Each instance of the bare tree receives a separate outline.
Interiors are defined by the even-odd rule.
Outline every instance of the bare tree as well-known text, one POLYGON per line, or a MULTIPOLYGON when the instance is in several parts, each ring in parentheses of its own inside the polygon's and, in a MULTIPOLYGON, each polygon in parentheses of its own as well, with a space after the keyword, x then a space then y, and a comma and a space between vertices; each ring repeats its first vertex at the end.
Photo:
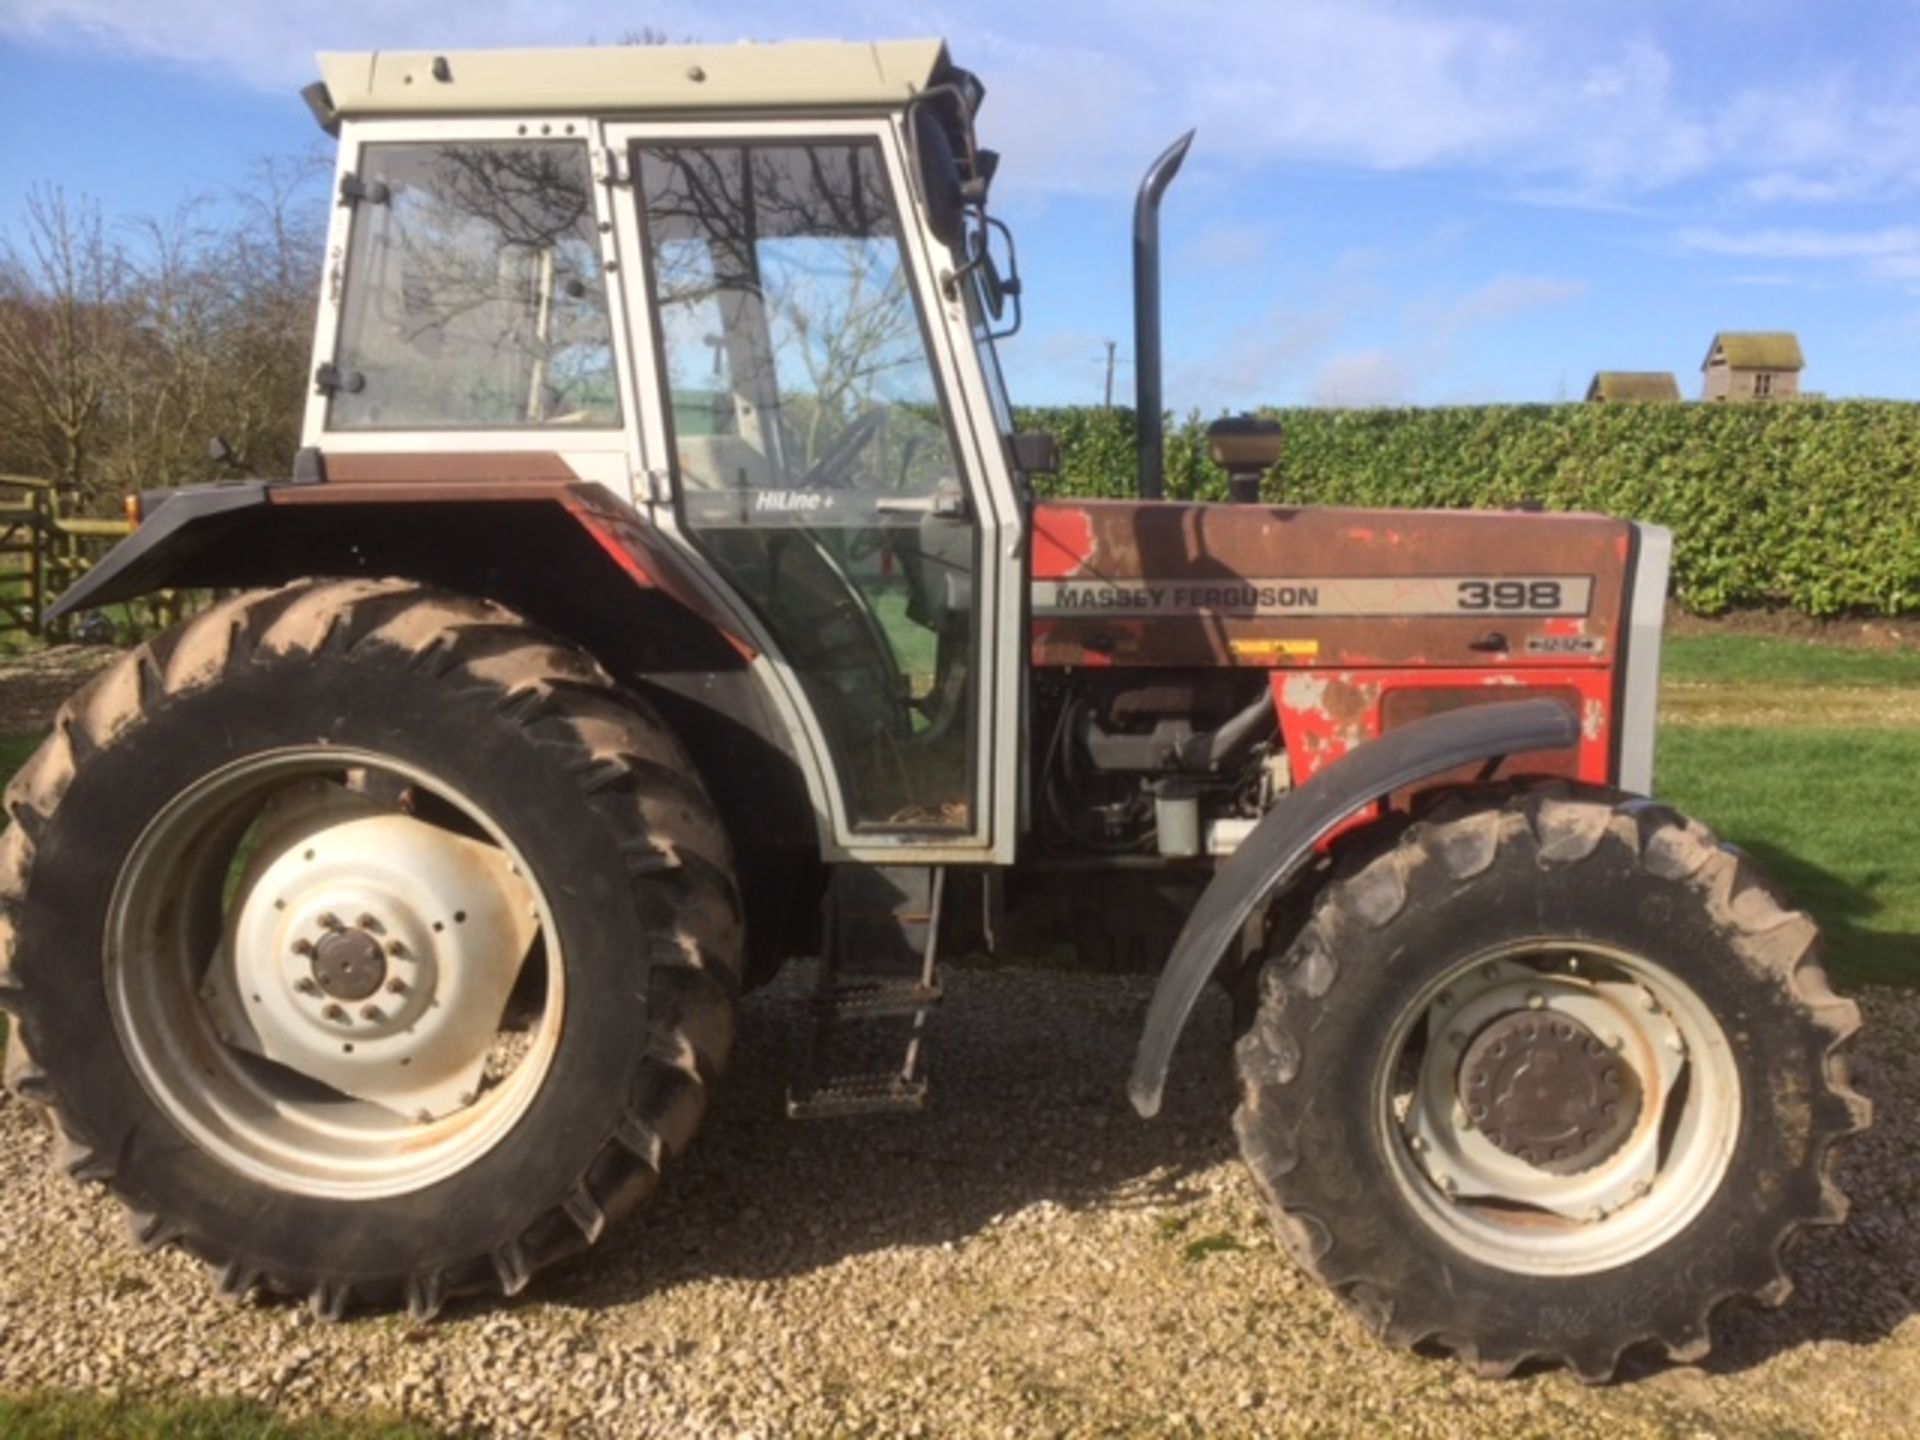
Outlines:
POLYGON ((96 204, 71 200, 59 186, 37 186, 26 194, 22 241, 0 243, 0 452, 23 471, 82 488, 94 473, 96 454, 116 420, 117 387, 131 334, 129 311, 135 278, 124 249, 109 237, 96 204))
POLYGON ((216 433, 227 437, 257 474, 285 473, 296 444, 325 207, 314 161, 263 162, 249 182, 221 201, 188 200, 163 219, 138 220, 112 233, 95 205, 48 186, 29 192, 19 239, 0 242, 0 467, 56 480, 103 505, 121 491, 205 478, 207 441, 216 433))

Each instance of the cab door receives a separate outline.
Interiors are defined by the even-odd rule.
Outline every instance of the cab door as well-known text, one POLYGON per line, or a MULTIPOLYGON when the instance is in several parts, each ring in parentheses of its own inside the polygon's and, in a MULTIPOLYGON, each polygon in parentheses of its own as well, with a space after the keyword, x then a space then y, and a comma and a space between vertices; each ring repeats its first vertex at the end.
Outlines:
POLYGON ((1014 745, 996 742, 996 701, 1018 696, 1015 660, 1018 510, 996 453, 983 454, 969 425, 962 365, 978 362, 951 342, 958 305, 941 296, 937 248, 913 219, 892 124, 876 118, 791 129, 704 124, 613 127, 608 134, 631 199, 632 247, 642 270, 626 290, 648 333, 635 337, 647 464, 665 480, 656 516, 699 555, 752 625, 822 762, 834 850, 854 857, 1011 859, 1014 745))

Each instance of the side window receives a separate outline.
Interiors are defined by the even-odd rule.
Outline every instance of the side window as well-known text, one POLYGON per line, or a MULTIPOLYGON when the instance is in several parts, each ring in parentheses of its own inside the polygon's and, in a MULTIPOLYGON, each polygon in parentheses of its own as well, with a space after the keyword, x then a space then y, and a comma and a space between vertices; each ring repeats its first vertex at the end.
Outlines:
POLYGON ((958 476, 879 151, 870 141, 839 144, 641 147, 638 158, 681 488, 696 509, 703 493, 778 490, 925 495, 958 476))
POLYGON ((978 527, 968 503, 882 155, 874 140, 791 143, 639 145, 636 163, 682 512, 688 531, 763 620, 804 688, 831 749, 849 816, 857 828, 961 833, 973 826, 978 775, 978 527))
POLYGON ((614 427, 620 415, 605 278, 602 272, 587 148, 582 142, 464 141, 369 144, 362 149, 336 362, 343 383, 329 405, 329 429, 614 427))

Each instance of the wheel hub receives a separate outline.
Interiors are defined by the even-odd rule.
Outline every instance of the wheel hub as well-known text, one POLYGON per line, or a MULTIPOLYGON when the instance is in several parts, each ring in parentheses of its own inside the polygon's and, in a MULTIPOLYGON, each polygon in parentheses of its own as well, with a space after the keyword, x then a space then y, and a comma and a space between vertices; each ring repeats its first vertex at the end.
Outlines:
POLYGON ((385 953, 378 939, 368 931, 357 927, 328 931, 317 943, 311 964, 312 976, 323 994, 335 1000, 362 1001, 375 994, 388 979, 385 953))
POLYGON ((204 995, 222 1041, 422 1123, 462 1110, 478 1097, 507 1000, 540 926, 532 891, 500 849, 382 807, 336 785, 321 782, 290 793, 261 822, 260 840, 233 906, 220 954, 208 971, 204 995))
POLYGON ((1580 1021, 1567 1014, 1541 1009, 1512 1012, 1485 1025, 1464 1052, 1455 1079, 1458 1098, 1470 1119, 1494 1147, 1552 1175, 1572 1175, 1590 1169, 1617 1151, 1633 1131, 1641 1109, 1639 1081, 1630 1068, 1580 1021))
POLYGON ((1688 1062, 1688 1046, 1673 1018, 1644 987, 1616 973, 1589 974, 1570 959, 1559 968, 1495 959, 1461 970, 1436 994, 1426 1012, 1427 1043, 1401 1127, 1414 1162, 1449 1203, 1497 1199, 1584 1223, 1606 1217, 1645 1195, 1659 1173, 1660 1120, 1688 1062), (1619 1065, 1618 1092, 1608 1086, 1608 1060, 1619 1065))

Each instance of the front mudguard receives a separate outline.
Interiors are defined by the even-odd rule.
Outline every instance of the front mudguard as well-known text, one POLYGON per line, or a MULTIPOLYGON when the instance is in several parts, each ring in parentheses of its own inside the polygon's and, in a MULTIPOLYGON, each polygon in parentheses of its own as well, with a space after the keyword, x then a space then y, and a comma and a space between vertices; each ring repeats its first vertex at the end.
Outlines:
POLYGON ((1314 776, 1273 807, 1221 867, 1184 924, 1151 1001, 1129 1085, 1129 1097, 1138 1113, 1149 1118, 1158 1113, 1174 1049, 1202 993, 1253 914, 1304 868, 1319 842, 1355 811, 1412 784, 1472 762, 1570 747, 1579 741, 1579 725, 1570 710, 1553 701, 1533 700, 1473 706, 1418 720, 1358 748, 1314 776))

